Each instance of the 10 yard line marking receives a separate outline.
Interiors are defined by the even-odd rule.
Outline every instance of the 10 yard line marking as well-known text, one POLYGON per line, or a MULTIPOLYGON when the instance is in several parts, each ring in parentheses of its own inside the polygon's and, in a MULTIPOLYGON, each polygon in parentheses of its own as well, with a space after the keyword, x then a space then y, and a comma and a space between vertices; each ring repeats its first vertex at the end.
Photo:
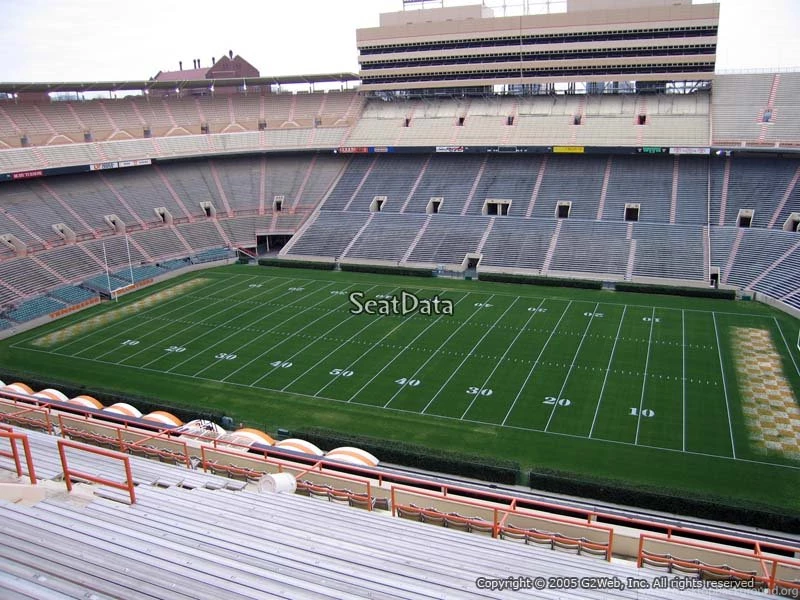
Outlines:
MULTIPOLYGON (((452 332, 421 366, 417 368, 413 374, 407 379, 409 381, 417 377, 419 374, 425 367, 445 346, 450 340, 454 336, 477 314, 482 310, 478 308, 460 325, 452 332)), ((388 408, 389 404, 400 394, 407 385, 407 383, 401 385, 398 389, 383 406, 383 408, 388 408)), ((483 301, 484 304, 488 302, 496 296, 493 293, 489 298, 483 301)))
POLYGON ((550 424, 558 406, 558 403, 561 399, 575 365, 581 349, 599 306, 599 301, 595 306, 576 351, 571 364, 562 384, 562 386, 557 396, 549 417, 545 426, 544 431, 547 432, 550 424))
POLYGON ((449 377, 442 385, 433 397, 429 401, 420 413, 421 414, 425 414, 427 410, 447 385, 470 357, 485 338, 494 328, 519 299, 520 298, 516 298, 486 331, 467 354, 457 368, 453 370, 449 377))
POLYGON ((648 341, 648 346, 644 371, 643 381, 639 407, 637 415, 637 423, 634 444, 638 445, 641 420, 643 407, 643 403, 647 381, 647 373, 649 364, 649 360, 651 352, 653 331, 655 320, 655 307, 652 309, 650 331, 648 341))
POLYGON ((715 313, 712 310, 712 317, 714 325, 716 342, 718 353, 723 385, 729 428, 730 437, 732 452, 732 457, 736 460, 736 455, 730 408, 727 390, 726 378, 724 369, 719 336, 715 313))
POLYGON ((592 438, 594 428, 595 428, 597 416, 598 416, 608 378, 615 353, 615 351, 622 327, 627 306, 624 306, 620 322, 616 334, 614 342, 601 389, 595 411, 591 427, 587 437, 592 438))
MULTIPOLYGON (((382 373, 413 345, 416 340, 418 339, 432 327, 438 323, 445 315, 440 315, 408 343, 404 346, 402 350, 398 353, 358 390, 346 401, 349 403, 366 388, 382 373)), ((470 295, 470 292, 468 292, 455 302, 454 306, 456 306, 470 295)))
POLYGON ((500 426, 505 426, 508 419, 517 402, 521 396, 536 367, 539 363, 544 352, 548 346, 560 324, 573 302, 574 301, 570 300, 561 316, 551 332, 548 338, 539 353, 536 360, 530 370, 511 405, 508 410, 500 426))
POLYGON ((465 410, 459 420, 463 420, 491 379, 511 349, 525 329, 527 328, 530 322, 538 312, 545 300, 543 298, 536 310, 531 312, 531 314, 525 323, 520 329, 492 370, 483 383, 481 387, 475 395, 465 410))

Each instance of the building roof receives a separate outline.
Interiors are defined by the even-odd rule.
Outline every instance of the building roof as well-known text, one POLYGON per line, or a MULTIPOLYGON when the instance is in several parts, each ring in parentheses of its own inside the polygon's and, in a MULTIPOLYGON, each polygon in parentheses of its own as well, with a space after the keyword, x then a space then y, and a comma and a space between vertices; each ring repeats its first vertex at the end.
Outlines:
POLYGON ((205 68, 172 71, 161 71, 153 78, 158 81, 192 80, 205 79, 210 67, 205 68))

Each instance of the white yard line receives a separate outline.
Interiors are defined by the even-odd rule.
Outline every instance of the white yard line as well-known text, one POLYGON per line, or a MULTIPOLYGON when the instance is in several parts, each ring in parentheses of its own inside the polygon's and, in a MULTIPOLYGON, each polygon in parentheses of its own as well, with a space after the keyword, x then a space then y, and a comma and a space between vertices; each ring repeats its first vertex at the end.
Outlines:
MULTIPOLYGON (((75 353, 75 355, 79 355, 98 346, 106 343, 110 340, 131 337, 132 333, 143 327, 149 326, 146 333, 149 334, 160 330, 173 324, 169 321, 161 326, 153 327, 151 323, 137 322, 130 327, 106 337, 97 342, 86 347, 75 353)), ((203 300, 196 300, 181 305, 160 315, 159 318, 165 317, 174 313, 196 305, 203 300)), ((219 300, 205 304, 196 309, 185 314, 184 316, 189 316, 222 302, 224 300, 219 300)), ((118 347, 114 347, 95 358, 101 358, 118 349, 118 347)), ((147 311, 133 315, 132 317, 143 318, 150 309, 147 311)), ((137 354, 152 347, 152 345, 140 349, 137 354)))
MULTIPOLYGON (((299 302, 306 300, 309 296, 325 290, 334 283, 331 282, 305 296, 299 294, 297 300, 281 306, 265 314, 254 321, 241 328, 236 328, 234 332, 200 351, 203 352, 208 351, 234 336, 241 335, 243 329, 251 328, 269 317, 286 309, 299 302)), ((276 325, 252 339, 245 346, 262 337, 268 333, 279 327, 283 323, 277 323, 276 325)), ((200 353, 194 355, 168 369, 167 372, 171 372, 176 368, 185 363, 197 357, 200 353)), ((328 299, 327 296, 312 306, 304 308, 294 316, 301 315, 310 310, 318 304, 328 299)), ((198 374, 225 359, 217 359, 199 371, 194 374, 198 374)), ((292 291, 288 291, 271 300, 273 301, 277 300, 288 294, 297 293, 292 291)), ((233 318, 234 319, 253 311, 248 310, 233 318)), ((257 306, 254 310, 264 308, 261 306, 257 306)), ((220 326, 225 326, 231 321, 229 321, 220 326)), ((236 353, 238 349, 231 352, 236 353)))
MULTIPOLYGON (((408 379, 409 381, 416 378, 429 362, 442 350, 452 337, 456 335, 473 317, 483 310, 479 307, 447 337, 442 343, 421 366, 417 368, 413 374, 408 379)), ((402 384, 399 388, 389 399, 383 406, 385 409, 398 396, 407 385, 408 384, 402 384)), ((496 295, 492 294, 486 301, 482 302, 484 304, 488 303, 496 295)))
POLYGON ((490 332, 494 330, 496 326, 520 298, 516 298, 503 312, 495 321, 484 333, 481 337, 473 346, 458 366, 453 370, 448 378, 420 412, 420 414, 425 414, 428 409, 456 374, 473 354, 490 332))
MULTIPOLYGON (((302 328, 294 332, 286 338, 282 339, 265 350, 241 366, 224 377, 220 381, 225 382, 234 375, 258 360, 285 342, 322 319, 329 316, 334 312, 342 308, 339 304, 328 310, 317 318, 303 326, 302 328)), ((284 320, 236 350, 237 352, 264 335, 285 324, 284 320)), ((304 313, 329 299, 329 296, 327 296, 291 318, 298 316, 304 313)), ((194 374, 198 375, 206 369, 203 369, 194 374)), ((274 370, 273 368, 267 375, 274 370)))
POLYGON ((682 333, 682 450, 686 452, 686 368, 686 341, 685 318, 685 313, 682 309, 681 313, 682 333))
POLYGON ((724 393, 729 429, 732 453, 732 457, 735 459, 736 455, 733 430, 729 400, 728 396, 725 372, 723 364, 719 334, 715 314, 712 310, 712 317, 714 325, 716 342, 717 346, 724 393))
POLYGON ((528 326, 530 322, 537 313, 538 310, 546 300, 542 299, 540 303, 525 322, 507 348, 483 383, 459 419, 463 420, 478 398, 499 367, 505 359, 511 349, 518 339, 528 326))
MULTIPOLYGON (((347 365, 343 370, 344 371, 352 370, 355 365, 383 342, 388 337, 394 333, 398 329, 404 325, 415 316, 419 314, 418 312, 413 312, 412 314, 405 317, 394 327, 378 340, 371 345, 368 349, 364 350, 358 358, 347 365)), ((336 375, 321 388, 312 395, 317 396, 335 381, 340 378, 340 375, 336 375)))
MULTIPOLYGON (((144 316, 156 310, 159 310, 169 306, 173 303, 186 298, 181 294, 173 298, 157 304, 141 312, 133 314, 118 321, 78 336, 65 344, 56 347, 55 350, 59 352, 71 345, 85 339, 103 329, 115 327, 128 322, 136 318, 144 316)), ((131 330, 135 329, 142 324, 137 322, 135 325, 119 333, 115 333, 109 337, 105 337, 102 341, 91 345, 81 349, 79 353, 92 348, 111 339, 124 336, 131 330)), ((193 302, 185 303, 164 313, 166 315, 195 304, 194 300, 193 302)), ((93 316, 92 318, 100 316, 119 308, 118 306, 114 306, 113 308, 93 316)), ((227 283, 227 279, 219 283, 227 283)), ((208 287, 216 287, 217 283, 208 287)), ((165 291, 170 288, 164 288, 165 291)))
POLYGON ((634 444, 638 445, 639 434, 643 407, 643 401, 645 393, 647 381, 647 374, 652 344, 652 337, 655 320, 655 308, 652 309, 650 331, 648 341, 648 346, 644 370, 642 388, 637 416, 637 423, 634 444))
MULTIPOLYGON (((693 451, 688 451, 684 454, 767 466, 796 471, 800 471, 800 466, 738 458, 725 455, 718 455, 693 451)), ((593 438, 594 442, 633 447, 648 448, 673 453, 682 453, 682 450, 640 444, 637 446, 631 442, 593 438)), ((65 358, 73 358, 99 364, 118 366, 116 363, 84 357, 77 357, 59 354, 55 352, 33 348, 24 348, 27 351, 65 358)), ((545 433, 542 429, 500 424, 470 419, 465 419, 460 422, 495 427, 504 427, 517 430, 539 433, 545 433)), ((387 408, 365 403, 354 402, 355 405, 413 415, 419 415, 417 411, 403 409, 387 408)), ((290 392, 286 394, 311 399, 346 404, 345 400, 323 397, 314 397, 308 394, 290 392)), ((220 383, 219 380, 209 378, 177 373, 172 373, 169 377, 183 377, 200 382, 220 383)), ((587 440, 586 436, 559 432, 547 431, 547 435, 573 439, 587 440)), ((165 373, 157 369, 139 367, 131 365, 122 365, 126 368, 138 370, 143 372, 162 375, 165 373)), ((428 418, 458 421, 457 417, 428 414, 428 418)), ((249 389, 249 385, 226 381, 227 385, 249 389)), ((281 391, 273 388, 259 387, 257 389, 274 392, 281 391)))
POLYGON ((785 337, 779 322, 774 316, 773 319, 783 340, 784 344, 798 374, 800 376, 800 367, 798 367, 798 363, 796 361, 793 353, 785 337))
POLYGON ((626 312, 626 307, 624 307, 621 318, 619 323, 611 353, 602 385, 588 437, 592 439, 593 432, 596 425, 596 421, 604 395, 604 390, 605 390, 612 363, 615 355, 615 351, 620 335, 621 330, 626 312))
MULTIPOLYGON (((440 315, 408 343, 404 346, 402 350, 398 353, 387 363, 347 400, 348 404, 350 402, 367 387, 396 360, 410 348, 413 347, 413 344, 432 327, 438 323, 445 315, 440 315)), ((457 306, 460 302, 468 297, 471 294, 468 292, 455 302, 454 306, 457 306)))
POLYGON ((545 427, 544 431, 547 432, 550 424, 557 409, 558 404, 561 399, 575 365, 581 349, 599 307, 599 301, 593 310, 591 317, 590 317, 567 373, 563 381, 562 386, 558 394, 551 410, 551 412, 545 427))
MULTIPOLYGON (((119 361, 119 365, 136 356, 163 344, 169 340, 184 333, 193 327, 200 325, 206 325, 205 319, 200 320, 187 325, 174 333, 157 340, 136 352, 127 356, 119 361)), ((200 335, 186 342, 179 344, 182 346, 193 342, 226 325, 227 321, 213 327, 200 335)), ((244 303, 252 301, 253 295, 222 309, 220 312, 223 313, 235 308, 244 303)), ((171 322, 168 322, 163 325, 147 332, 149 334, 155 332, 175 324, 171 322)), ((217 303, 216 302, 207 305, 189 313, 185 316, 189 316, 217 303)), ((255 295, 257 297, 271 293, 278 288, 271 288, 255 295)), ((144 364, 145 367, 161 359, 164 355, 163 354, 144 364)), ((256 306, 242 313, 238 313, 236 316, 247 313, 260 308, 260 306, 256 306)), ((289 292, 285 292, 277 297, 278 299, 289 292)), ((210 316, 216 316, 220 313, 216 313, 210 316)))
POLYGON ((574 301, 570 300, 559 319, 552 330, 548 338, 543 346, 530 370, 501 423, 501 426, 505 426, 508 419, 511 413, 521 396, 524 390, 540 361, 544 353, 560 324, 573 302, 574 301))

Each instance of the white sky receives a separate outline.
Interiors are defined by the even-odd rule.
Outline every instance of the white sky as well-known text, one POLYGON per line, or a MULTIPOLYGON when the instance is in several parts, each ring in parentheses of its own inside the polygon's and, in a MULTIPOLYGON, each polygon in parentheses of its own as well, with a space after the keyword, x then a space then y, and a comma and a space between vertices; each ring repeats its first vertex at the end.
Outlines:
MULTIPOLYGON (((355 32, 356 28, 377 26, 379 13, 402 9, 402 0, 0 0, 0 81, 66 81, 147 79, 161 70, 176 70, 181 59, 186 70, 197 57, 205 67, 230 49, 251 62, 265 75, 279 75, 358 71, 355 32)), ((721 8, 717 69, 787 68, 800 66, 800 0, 720 0, 721 8)), ((470 3, 470 0, 448 0, 448 5, 470 3)))

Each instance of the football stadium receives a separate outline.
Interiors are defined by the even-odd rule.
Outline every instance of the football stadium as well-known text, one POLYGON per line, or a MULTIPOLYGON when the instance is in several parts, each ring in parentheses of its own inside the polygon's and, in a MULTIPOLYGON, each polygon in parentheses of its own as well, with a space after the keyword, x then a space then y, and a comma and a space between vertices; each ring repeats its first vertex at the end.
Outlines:
POLYGON ((800 70, 780 69, 727 72, 717 66, 722 4, 674 0, 570 0, 566 2, 398 0, 393 11, 374 15, 376 26, 353 28, 359 71, 270 76, 233 50, 137 80, 0 82, 0 587, 4 598, 688 598, 800 597, 800 70))

